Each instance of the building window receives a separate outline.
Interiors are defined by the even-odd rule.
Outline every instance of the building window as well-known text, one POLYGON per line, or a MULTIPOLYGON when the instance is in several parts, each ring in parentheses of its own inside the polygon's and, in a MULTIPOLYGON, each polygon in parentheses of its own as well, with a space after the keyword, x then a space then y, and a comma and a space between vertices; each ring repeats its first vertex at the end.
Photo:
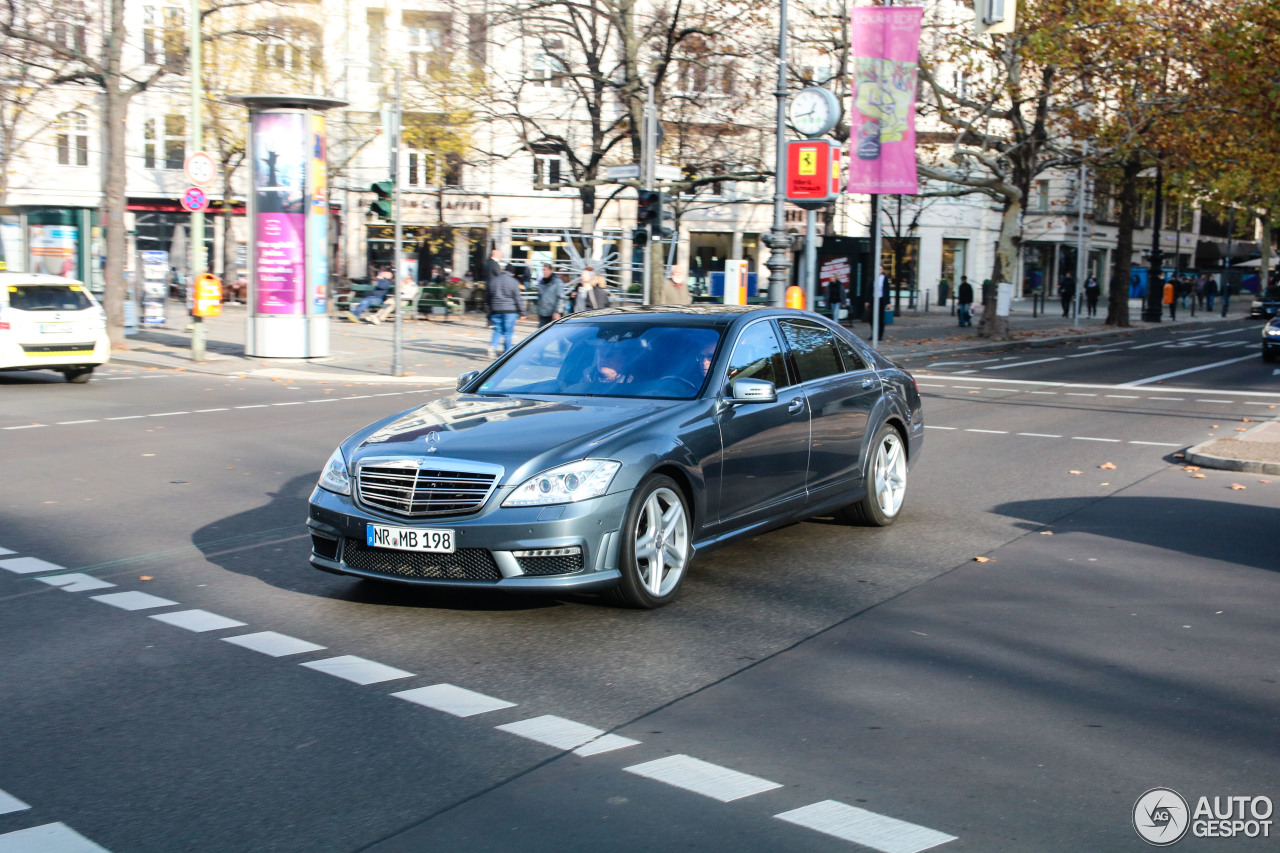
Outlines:
POLYGON ((266 23, 258 45, 257 65, 260 71, 281 71, 304 80, 310 80, 321 67, 321 43, 318 25, 308 21, 293 19, 282 19, 266 23))
POLYGON ((567 65, 564 58, 564 41, 558 37, 551 37, 543 40, 541 51, 534 60, 532 82, 535 86, 555 88, 564 88, 567 75, 567 65))
POLYGON ((146 64, 161 65, 172 68, 180 68, 185 66, 188 53, 186 34, 187 26, 184 10, 177 6, 155 7, 144 7, 143 50, 146 64))
POLYGON ((62 114, 56 125, 57 134, 56 141, 58 164, 66 166, 88 166, 88 120, 83 113, 74 112, 62 114))
POLYGON ((144 143, 143 148, 144 168, 149 169, 153 169, 157 168, 156 159, 156 124, 155 119, 149 119, 144 122, 144 143))
POLYGON ((462 159, 459 155, 451 153, 441 157, 433 152, 411 149, 406 152, 406 188, 432 188, 436 187, 457 188, 462 187, 462 159))
POLYGON ((486 16, 479 14, 469 14, 468 19, 468 58, 471 65, 476 68, 482 68, 485 64, 487 56, 488 25, 486 16))
POLYGON ((408 40, 408 71, 410 76, 419 80, 427 79, 432 75, 446 72, 449 65, 449 52, 451 45, 452 16, 447 13, 416 13, 404 15, 404 22, 408 40))
POLYGON ((384 10, 369 10, 366 17, 369 34, 368 53, 370 68, 370 79, 374 81, 381 81, 386 35, 385 14, 384 10))
POLYGON ((562 179, 562 161, 559 153, 535 153, 533 164, 533 185, 535 190, 542 190, 559 191, 562 179))
POLYGON ((164 170, 183 170, 186 156, 186 117, 181 114, 169 114, 164 117, 164 170))
POLYGON ((50 10, 50 22, 48 32, 50 40, 61 48, 82 53, 86 52, 86 11, 83 3, 64 0, 56 2, 50 10))
POLYGON ((1035 182, 1035 191, 1034 212, 1043 213, 1049 212, 1050 206, 1050 181, 1046 180, 1040 180, 1035 182))

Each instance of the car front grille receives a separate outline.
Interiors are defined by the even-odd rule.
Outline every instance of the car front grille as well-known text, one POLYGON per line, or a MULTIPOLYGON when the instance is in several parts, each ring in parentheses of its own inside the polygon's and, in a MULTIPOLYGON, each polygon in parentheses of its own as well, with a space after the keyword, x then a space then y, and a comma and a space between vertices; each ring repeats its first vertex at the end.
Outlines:
POLYGON ((379 574, 393 578, 444 580, 462 580, 496 582, 502 578, 491 552, 482 548, 462 548, 451 554, 439 554, 371 548, 361 539, 345 538, 342 561, 350 568, 379 574))
POLYGON ((319 557, 335 561, 338 557, 338 552, 339 540, 318 534, 314 532, 311 534, 313 551, 319 557))
POLYGON ((358 499, 364 506, 406 517, 423 517, 457 515, 473 512, 482 508, 499 475, 491 471, 468 471, 421 467, 415 459, 361 464, 358 474, 358 499))
POLYGON ((556 556, 518 557, 517 561, 525 576, 544 576, 576 573, 582 571, 584 564, 583 554, 580 550, 576 553, 556 556))

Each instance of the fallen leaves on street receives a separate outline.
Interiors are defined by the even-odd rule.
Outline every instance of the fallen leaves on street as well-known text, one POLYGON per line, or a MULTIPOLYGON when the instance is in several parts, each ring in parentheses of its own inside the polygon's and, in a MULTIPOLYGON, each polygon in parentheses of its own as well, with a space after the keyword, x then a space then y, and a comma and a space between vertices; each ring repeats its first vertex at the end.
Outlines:
POLYGON ((974 558, 974 561, 983 563, 992 561, 989 557, 982 556, 978 556, 974 558))
POLYGON ((1233 490, 1245 490, 1247 487, 1241 484, 1236 483, 1232 483, 1230 487, 1233 490))
POLYGON ((1105 470, 1115 470, 1117 466, 1113 463, 1107 462, 1100 465, 1099 468, 1105 470))

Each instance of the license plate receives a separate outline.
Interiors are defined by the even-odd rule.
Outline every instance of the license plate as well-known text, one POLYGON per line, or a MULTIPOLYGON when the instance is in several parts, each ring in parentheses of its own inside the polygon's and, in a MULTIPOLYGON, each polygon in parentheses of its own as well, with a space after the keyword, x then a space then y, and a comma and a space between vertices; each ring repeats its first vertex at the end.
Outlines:
POLYGON ((454 553, 455 549, 454 532, 449 529, 429 529, 396 527, 369 523, 366 530, 366 546, 401 550, 434 553, 454 553))
POLYGON ((72 330, 72 324, 68 323, 41 323, 39 327, 42 334, 69 334, 72 330))

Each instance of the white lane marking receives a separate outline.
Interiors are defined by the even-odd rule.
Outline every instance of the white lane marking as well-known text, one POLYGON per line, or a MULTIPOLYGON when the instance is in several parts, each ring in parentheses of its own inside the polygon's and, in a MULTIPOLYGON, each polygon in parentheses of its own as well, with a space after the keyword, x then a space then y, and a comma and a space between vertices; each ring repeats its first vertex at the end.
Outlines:
POLYGON ((64 571, 65 567, 33 557, 21 557, 0 561, 0 568, 16 574, 25 574, 50 571, 64 571))
POLYGON ((965 361, 934 362, 931 366, 962 366, 993 363, 1003 360, 1002 358, 996 358, 987 360, 965 361))
POLYGON ((274 657, 279 657, 321 650, 326 647, 272 631, 266 631, 249 634, 222 638, 226 642, 233 644, 274 657))
POLYGON ((0 853, 110 853, 107 849, 97 845, 62 822, 43 825, 0 835, 0 853))
POLYGON ((0 556, 11 555, 18 552, 6 548, 0 547, 0 556))
POLYGON ((613 734, 606 734, 601 737, 574 750, 575 755, 587 757, 637 745, 641 742, 639 741, 613 734))
POLYGON ((1118 349, 1097 350, 1093 352, 1075 354, 1067 356, 1067 358, 1071 358, 1088 357, 1117 352, 1122 350, 1124 348, 1116 348, 1118 349))
POLYGON ((918 387, 950 387, 945 385, 941 384, 917 383, 918 387))
POLYGON ((1062 360, 1063 357, 1053 357, 1049 358, 1000 365, 983 368, 986 370, 999 370, 1032 365, 1062 360))
POLYGON ((1040 395, 1049 395, 1056 396, 1058 392, 1042 391, 1030 391, 1029 394, 1040 395))
POLYGON ((1071 436, 1072 440, 1077 440, 1112 443, 1121 443, 1121 440, 1117 439, 1092 437, 1071 436))
POLYGON ((93 600, 129 611, 174 605, 178 603, 176 602, 146 593, 134 591, 92 596, 93 600))
POLYGON ((1211 399, 1206 399, 1202 398, 1196 400, 1196 402, 1217 403, 1230 403, 1235 402, 1231 400, 1211 399))
POLYGON ((197 633, 218 630, 235 627, 243 627, 246 623, 199 609, 184 611, 179 611, 155 615, 148 617, 159 621, 197 633))
POLYGON ((1177 443, 1160 442, 1144 441, 1132 440, 1127 443, 1132 444, 1167 447, 1181 447, 1185 445, 1177 443))
POLYGON ((198 410, 192 410, 196 413, 207 413, 223 411, 229 411, 229 408, 225 407, 219 408, 213 408, 198 410))
POLYGON ((56 422, 56 425, 71 425, 89 423, 94 423, 99 422, 98 419, 81 419, 83 420, 78 420, 63 422, 56 422))
POLYGON ((16 797, 0 789, 0 814, 5 814, 25 810, 30 808, 30 806, 16 797))
POLYGON ((40 424, 32 424, 15 426, 5 427, 2 429, 7 430, 20 430, 24 429, 37 428, 47 426, 44 424, 40 424))
POLYGON ((1095 393, 1068 392, 1065 392, 1065 396, 1092 397, 1099 396, 1095 393))
POLYGON ((1106 397, 1116 399, 1141 399, 1141 395, 1127 395, 1111 394, 1107 394, 1106 397))
POLYGON ((1032 437, 1057 438, 1062 438, 1062 435, 1052 434, 1042 434, 1025 432, 1015 433, 1019 436, 1032 437))
MULTIPOLYGON (((1185 401, 1185 398, 1179 397, 1152 396, 1147 398, 1148 400, 1155 401, 1185 401)), ((1245 404, 1258 404, 1254 403, 1246 402, 1245 404)))
POLYGON ((952 388, 963 390, 982 390, 977 386, 957 385, 952 388))
MULTIPOLYGON (((994 383, 1045 388, 1070 389, 1089 389, 1119 391, 1133 390, 1133 384, 1072 383, 1038 380, 1024 380, 966 375, 962 376, 958 373, 929 373, 928 378, 932 380, 952 380, 959 378, 966 382, 994 383)), ((1159 390, 1186 394, 1191 393, 1207 393, 1245 397, 1259 397, 1270 398, 1272 402, 1280 404, 1280 392, 1240 391, 1218 388, 1190 388, 1178 386, 1171 386, 1160 389, 1139 389, 1143 390, 1159 390)), ((963 387, 952 385, 953 388, 963 387)), ((971 388, 975 386, 964 386, 971 388)))
POLYGON ((315 401, 292 401, 290 402, 275 403, 270 405, 278 407, 284 406, 303 405, 309 402, 317 402, 315 401))
MULTIPOLYGON (((1269 406, 1274 406, 1277 404, 1272 404, 1264 402, 1252 401, 1245 401, 1244 405, 1269 406)), ((1277 371, 1280 372, 1280 369, 1277 371)))
POLYGON ((40 577, 34 579, 46 584, 59 587, 68 592, 80 592, 115 587, 115 584, 84 573, 68 573, 68 574, 40 577))
POLYGON ((191 414, 187 411, 178 411, 174 412, 157 413, 148 415, 148 417, 162 417, 169 416, 191 414))
POLYGON ((709 763, 683 754, 677 754, 663 758, 624 768, 628 772, 700 794, 724 802, 728 802, 767 791, 782 787, 780 784, 709 763))
POLYGON ((1257 359, 1256 355, 1251 354, 1244 356, 1226 360, 1149 377, 1124 384, 1119 387, 1136 387, 1167 379, 1216 368, 1248 360, 1257 359))
POLYGON ((466 717, 511 707, 517 704, 445 683, 390 694, 395 697, 459 717, 466 717))
POLYGON ((338 401, 343 398, 323 398, 321 399, 309 400, 303 402, 310 403, 324 403, 338 401))
POLYGON ((977 371, 973 369, 966 370, 956 371, 954 375, 962 375, 976 373, 977 371))
POLYGON ((247 405, 239 406, 233 407, 238 410, 245 409, 264 408, 269 406, 266 404, 256 404, 252 405, 247 405))
POLYGON ((779 814, 773 817, 885 853, 917 853, 957 839, 953 836, 924 827, 831 800, 826 800, 779 814))
POLYGON ((144 415, 133 415, 131 416, 119 416, 106 418, 105 420, 112 421, 118 421, 134 419, 141 419, 144 415))
POLYGON ((968 428, 963 431, 969 432, 991 434, 1007 434, 1007 431, 999 430, 978 429, 974 428, 968 428))
POLYGON ((412 673, 356 656, 346 655, 314 661, 306 662, 299 665, 362 685, 410 677, 412 673))
POLYGON ((947 430, 956 430, 959 429, 955 427, 943 426, 926 425, 924 429, 947 430))
POLYGON ((494 727, 497 729, 564 750, 571 750, 593 741, 605 733, 602 730, 553 715, 544 715, 494 727))

